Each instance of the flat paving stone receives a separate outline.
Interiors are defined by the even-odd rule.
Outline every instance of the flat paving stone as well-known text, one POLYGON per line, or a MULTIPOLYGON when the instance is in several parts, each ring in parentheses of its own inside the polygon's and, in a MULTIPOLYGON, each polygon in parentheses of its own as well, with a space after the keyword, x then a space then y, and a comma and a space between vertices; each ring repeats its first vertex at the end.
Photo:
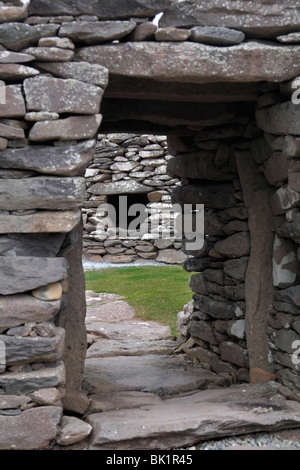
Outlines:
POLYGON ((95 306, 87 306, 86 323, 88 326, 96 322, 118 322, 132 319, 136 313, 133 307, 132 308, 128 303, 120 300, 112 302, 105 303, 101 305, 95 306))
POLYGON ((140 391, 154 393, 160 396, 165 396, 174 395, 206 388, 209 386, 221 387, 226 385, 226 380, 209 371, 205 370, 199 366, 191 366, 183 357, 177 356, 153 355, 144 355, 142 356, 120 356, 101 358, 87 358, 85 363, 84 378, 84 388, 90 393, 94 393, 116 391, 140 391))
POLYGON ((155 394, 150 392, 128 391, 120 392, 115 392, 99 393, 90 396, 91 403, 87 413, 89 414, 93 413, 123 409, 129 409, 138 408, 144 406, 164 404, 163 400, 155 394))
POLYGON ((144 321, 137 319, 133 320, 120 321, 119 323, 110 323, 98 321, 94 322, 87 322, 86 327, 87 333, 97 335, 105 338, 117 340, 142 340, 140 341, 162 339, 170 336, 170 327, 162 325, 155 322, 148 321, 144 321))
POLYGON ((284 400, 277 403, 270 398, 262 398, 258 400, 257 389, 255 394, 250 393, 252 386, 248 384, 243 387, 244 394, 240 386, 237 390, 240 398, 233 400, 230 396, 231 391, 234 387, 217 391, 218 398, 222 394, 223 402, 210 402, 209 393, 214 398, 215 390, 197 392, 198 401, 193 394, 175 399, 165 400, 163 404, 146 406, 133 409, 124 409, 92 414, 87 417, 87 421, 93 426, 93 431, 89 446, 90 450, 141 450, 146 449, 165 450, 189 446, 210 439, 214 439, 263 431, 275 431, 286 428, 295 428, 300 426, 300 403, 284 400), (201 400, 201 393, 205 394, 201 400), (266 411, 260 413, 259 409, 266 411))
POLYGON ((87 358, 122 356, 139 356, 151 354, 169 355, 173 354, 176 347, 176 342, 173 340, 163 340, 141 341, 136 341, 132 340, 122 341, 103 339, 98 339, 87 351, 87 358))

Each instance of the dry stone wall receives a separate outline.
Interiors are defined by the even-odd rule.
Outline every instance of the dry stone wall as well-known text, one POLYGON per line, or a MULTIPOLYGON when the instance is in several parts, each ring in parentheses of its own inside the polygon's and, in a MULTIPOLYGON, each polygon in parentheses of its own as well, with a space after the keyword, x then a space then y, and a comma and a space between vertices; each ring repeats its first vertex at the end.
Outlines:
POLYGON ((91 427, 79 421, 80 430, 68 440, 69 413, 84 414, 89 404, 80 387, 86 349, 84 280, 81 260, 83 233, 81 208, 87 209, 85 171, 99 154, 98 133, 127 132, 154 133, 168 136, 168 174, 182 183, 173 190, 172 201, 181 204, 205 204, 205 242, 202 250, 188 251, 184 240, 182 250, 187 257, 184 266, 191 274, 190 287, 195 296, 178 317, 178 327, 184 340, 180 348, 193 360, 225 377, 229 383, 275 379, 284 385, 287 396, 299 400, 299 227, 300 187, 299 183, 300 131, 299 77, 300 73, 299 7, 292 1, 244 2, 228 1, 108 0, 89 2, 81 0, 32 0, 25 5, 17 0, 0 3, 0 81, 0 157, 0 449, 45 449, 81 441, 91 433, 91 427), (152 22, 159 12, 165 12, 158 28, 152 22))
POLYGON ((83 238, 84 242, 84 258, 93 261, 115 263, 139 263, 153 260, 170 264, 181 264, 188 258, 181 250, 182 246, 181 239, 177 239, 174 230, 174 214, 171 199, 172 190, 180 184, 179 180, 167 174, 167 163, 171 157, 167 151, 167 136, 123 134, 98 135, 95 155, 85 173, 87 192, 87 198, 83 212, 85 221, 83 238), (119 232, 111 236, 107 220, 107 204, 113 205, 118 214, 121 206, 119 197, 126 197, 126 204, 144 204, 146 212, 144 221, 145 231, 140 227, 140 233, 133 237, 123 236, 119 232), (114 196, 113 202, 110 197, 114 196))

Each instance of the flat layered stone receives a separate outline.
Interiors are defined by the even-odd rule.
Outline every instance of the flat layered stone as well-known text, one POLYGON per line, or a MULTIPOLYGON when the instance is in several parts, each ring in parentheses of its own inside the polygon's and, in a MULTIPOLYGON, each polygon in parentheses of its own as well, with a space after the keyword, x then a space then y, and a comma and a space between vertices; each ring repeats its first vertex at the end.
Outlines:
POLYGON ((87 305, 86 324, 93 323, 98 321, 103 322, 118 322, 132 319, 136 313, 133 307, 132 307, 126 302, 122 300, 116 300, 96 306, 90 306, 91 301, 87 300, 87 305))
POLYGON ((43 301, 36 299, 30 295, 22 294, 3 296, 0 297, 0 333, 6 329, 14 327, 30 322, 43 322, 52 319, 59 311, 61 307, 61 301, 43 301))
POLYGON ((84 380, 84 387, 92 393, 103 393, 117 391, 141 391, 155 393, 161 397, 196 390, 200 388, 205 388, 209 385, 224 386, 225 380, 211 372, 198 367, 189 366, 185 359, 181 357, 158 355, 145 355, 143 356, 121 356, 102 358, 88 358, 85 363, 84 380))
POLYGON ((146 354, 170 355, 174 353, 175 343, 173 340, 158 340, 142 341, 126 340, 122 341, 102 339, 95 342, 87 351, 87 358, 103 357, 126 356, 142 356, 146 354))
POLYGON ((91 403, 89 408, 88 413, 95 413, 104 411, 108 411, 122 409, 126 409, 139 408, 145 406, 152 405, 156 405, 163 404, 163 400, 156 395, 156 394, 148 392, 129 391, 119 392, 99 393, 91 395, 91 403))
POLYGON ((66 62, 68 63, 54 62, 47 63, 45 62, 37 62, 36 66, 41 70, 49 72, 55 76, 67 79, 73 79, 92 84, 97 85, 103 88, 107 87, 108 81, 108 69, 100 65, 94 64, 90 64, 87 62, 66 62))
POLYGON ((16 5, 6 5, 1 4, 0 7, 0 23, 12 22, 24 20, 28 17, 28 5, 24 4, 20 6, 16 5))
POLYGON ((80 49, 75 56, 76 61, 82 60, 107 67, 111 74, 130 77, 151 78, 160 81, 199 83, 243 81, 253 82, 258 81, 271 81, 279 82, 291 79, 300 74, 300 66, 298 60, 300 47, 276 45, 253 41, 249 41, 229 49, 189 42, 179 44, 175 43, 158 43, 152 42, 118 44, 95 46, 80 49), (126 61, 123 60, 126 54, 126 61))
POLYGON ((12 63, 20 64, 30 62, 34 61, 34 57, 28 54, 21 53, 9 51, 0 51, 0 64, 14 64, 12 63))
POLYGON ((2 200, 0 206, 1 210, 20 210, 37 209, 60 210, 66 210, 80 208, 83 204, 85 192, 85 183, 84 178, 77 177, 71 178, 47 177, 37 177, 20 180, 0 180, 0 194, 2 200))
POLYGON ((37 142, 41 141, 58 140, 64 141, 93 139, 95 136, 98 130, 102 120, 102 116, 99 114, 91 116, 72 116, 68 118, 54 121, 50 121, 38 122, 34 125, 29 134, 29 139, 37 142))
POLYGON ((62 416, 62 407, 57 407, 48 406, 44 407, 34 408, 23 412, 17 416, 0 416, 0 450, 29 450, 46 449, 50 443, 56 436, 58 432, 59 426, 62 416))
POLYGON ((280 34, 284 34, 299 30, 300 23, 299 16, 299 11, 292 0, 288 0, 283 4, 278 1, 260 3, 248 1, 244 2, 242 6, 237 6, 235 0, 226 0, 225 2, 221 0, 195 0, 197 1, 174 2, 163 16, 160 21, 161 26, 171 26, 190 27, 198 25, 203 26, 210 25, 210 26, 231 28, 243 31, 248 37, 269 38, 274 38, 280 34))
POLYGON ((182 264, 187 259, 187 255, 181 251, 180 250, 170 249, 166 249, 160 251, 156 258, 156 261, 159 262, 169 264, 182 264))
POLYGON ((7 124, 0 123, 0 136, 3 138, 20 140, 25 139, 25 133, 23 129, 21 128, 16 127, 9 125, 5 125, 7 124))
POLYGON ((220 301, 214 300, 207 296, 196 294, 193 296, 195 308, 200 311, 209 315, 214 318, 225 319, 231 319, 235 317, 237 313, 242 313, 241 309, 237 303, 229 301, 223 302, 225 301, 220 301))
POLYGON ((277 41, 278 41, 285 44, 300 43, 300 33, 298 32, 294 32, 296 33, 292 33, 284 35, 278 36, 276 37, 277 41))
POLYGON ((0 236, 0 256, 23 256, 46 257, 50 258, 58 255, 65 238, 65 234, 39 234, 35 235, 31 234, 23 234, 21 235, 12 233, 5 236, 0 236))
POLYGON ((300 306, 300 285, 296 285, 298 286, 289 287, 285 289, 276 292, 275 296, 277 301, 278 300, 282 302, 287 302, 295 305, 300 306))
POLYGON ((5 103, 0 102, 0 118, 18 118, 22 117, 23 118, 26 113, 25 101, 22 93, 22 89, 21 85, 9 85, 5 87, 5 103))
POLYGON ((12 64, 0 64, 0 78, 1 80, 10 81, 26 79, 26 78, 38 75, 40 72, 32 67, 24 66, 26 65, 12 64))
POLYGON ((136 26, 136 22, 132 21, 113 21, 91 22, 78 21, 62 24, 59 32, 59 36, 71 38, 75 43, 84 44, 98 44, 102 42, 109 42, 120 39, 131 33, 136 26))
POLYGON ((170 0, 153 0, 149 1, 141 0, 130 0, 126 2, 126 4, 117 0, 97 0, 91 4, 88 3, 83 0, 68 1, 64 0, 58 0, 52 4, 45 0, 31 0, 29 8, 30 15, 52 16, 63 15, 71 15, 75 16, 82 15, 95 15, 102 19, 126 18, 135 17, 144 17, 153 16, 165 10, 170 4, 170 0))
POLYGON ((54 362, 62 358, 63 350, 64 346, 65 332, 64 328, 56 328, 55 332, 56 332, 55 336, 49 338, 37 336, 38 337, 22 337, 16 336, 0 335, 0 340, 5 344, 6 358, 6 362, 7 366, 11 365, 22 364, 37 362, 54 362))
POLYGON ((191 35, 191 31, 172 27, 168 27, 166 28, 158 28, 156 32, 155 33, 155 39, 158 41, 184 41, 188 39, 191 35))
POLYGON ((61 423, 61 429, 57 441, 58 444, 64 446, 75 444, 87 438, 90 434, 92 430, 92 426, 85 422, 75 417, 69 416, 63 416, 61 423))
POLYGON ((237 45, 243 42, 245 38, 245 34, 240 31, 228 28, 209 26, 197 26, 191 29, 191 40, 193 41, 211 45, 220 46, 228 46, 237 45))
POLYGON ((59 29, 59 25, 51 24, 30 25, 23 23, 5 23, 0 25, 0 42, 3 46, 12 51, 20 51, 38 42, 41 37, 45 37, 54 36, 59 29))
POLYGON ((66 276, 68 264, 64 258, 38 258, 22 256, 15 257, 0 257, 0 274, 1 280, 0 295, 7 295, 26 292, 51 283, 63 280, 66 276))
POLYGON ((38 46, 41 47, 57 47, 65 49, 71 49, 71 50, 75 49, 75 44, 68 38, 62 37, 64 38, 54 37, 49 37, 47 38, 41 38, 39 41, 38 46))
POLYGON ((101 195, 111 195, 125 193, 147 193, 154 190, 154 188, 150 188, 149 186, 142 184, 136 181, 119 181, 121 182, 107 183, 98 183, 91 186, 86 190, 90 193, 101 195))
POLYGON ((121 341, 128 340, 142 341, 151 340, 164 339, 170 336, 170 327, 150 321, 144 321, 137 319, 133 319, 131 320, 124 320, 119 323, 111 323, 98 321, 92 322, 89 321, 86 326, 87 332, 99 336, 103 338, 121 341))
POLYGON ((51 175, 68 176, 72 176, 81 175, 90 161, 92 160, 95 151, 96 141, 90 140, 77 145, 61 147, 42 146, 40 145, 26 147, 18 149, 8 149, 0 153, 0 164, 1 168, 11 169, 30 170, 51 175))
POLYGON ((0 214, 0 234, 15 233, 68 233, 77 225, 78 225, 81 219, 81 210, 67 211, 38 211, 37 213, 26 215, 8 215, 0 214))
POLYGON ((269 108, 264 108, 257 111, 256 114, 257 124, 260 129, 267 133, 279 135, 300 135, 300 111, 299 106, 292 103, 292 100, 284 103, 278 104, 269 108))
POLYGON ((72 60, 74 56, 74 52, 73 50, 58 48, 60 47, 31 47, 24 50, 24 52, 31 55, 35 57, 36 60, 41 61, 53 61, 66 62, 72 60))
POLYGON ((63 364, 59 362, 52 367, 42 367, 41 369, 28 372, 9 372, 0 374, 0 387, 4 392, 6 394, 14 394, 18 395, 27 394, 43 388, 47 388, 63 386, 65 382, 65 368, 63 364))

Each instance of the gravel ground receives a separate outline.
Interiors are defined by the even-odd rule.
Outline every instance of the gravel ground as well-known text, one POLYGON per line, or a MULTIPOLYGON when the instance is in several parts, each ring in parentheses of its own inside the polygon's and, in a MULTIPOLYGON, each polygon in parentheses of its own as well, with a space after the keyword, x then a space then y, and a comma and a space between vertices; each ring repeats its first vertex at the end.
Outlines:
POLYGON ((216 440, 204 441, 188 448, 185 450, 300 450, 300 428, 296 428, 296 429, 280 431, 273 433, 255 433, 242 436, 232 437, 216 440))

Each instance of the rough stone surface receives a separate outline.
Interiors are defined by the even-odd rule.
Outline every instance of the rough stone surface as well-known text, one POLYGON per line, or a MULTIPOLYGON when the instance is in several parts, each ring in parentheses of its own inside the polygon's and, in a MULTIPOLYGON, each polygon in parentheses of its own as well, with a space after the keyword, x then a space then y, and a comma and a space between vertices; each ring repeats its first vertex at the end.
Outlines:
POLYGON ((139 183, 134 181, 129 182, 125 182, 105 183, 106 184, 100 183, 96 184, 87 189, 89 193, 96 194, 100 194, 100 195, 104 194, 109 195, 127 193, 138 193, 149 192, 154 189, 148 186, 139 183))
POLYGON ((217 27, 211 26, 197 26, 191 29, 191 40, 197 42, 218 46, 228 46, 237 45, 244 41, 246 35, 240 31, 235 30, 228 28, 217 27))
POLYGON ((88 141, 71 146, 58 147, 44 146, 37 145, 32 147, 26 147, 19 149, 8 149, 0 154, 0 167, 9 169, 32 170, 42 174, 65 176, 74 176, 81 175, 94 155, 95 147, 95 140, 88 141))
POLYGON ((71 178, 48 177, 39 177, 22 180, 13 180, 13 185, 10 180, 4 180, 0 181, 0 194, 2 197, 2 201, 0 205, 1 210, 18 210, 37 209, 62 210, 75 209, 81 206, 84 199, 85 191, 84 179, 79 177, 71 178))
POLYGON ((115 390, 124 391, 144 391, 158 394, 159 396, 172 395, 197 389, 201 387, 204 388, 209 384, 213 384, 220 386, 226 382, 221 377, 217 377, 213 372, 206 371, 199 367, 187 367, 186 361, 180 357, 172 357, 157 355, 143 356, 124 356, 104 358, 90 358, 86 360, 84 376, 84 387, 91 392, 107 392, 115 390))
POLYGON ((269 3, 245 2, 239 8, 234 0, 226 0, 225 2, 221 0, 197 0, 195 1, 174 2, 164 15, 160 22, 161 26, 194 26, 199 25, 204 26, 208 25, 219 27, 235 28, 242 31, 249 37, 270 38, 274 38, 280 34, 299 30, 299 11, 297 7, 295 10, 295 3, 291 0, 286 1, 284 5, 277 1, 267 2, 269 3))
POLYGON ((29 77, 35 76, 39 74, 39 71, 33 68, 34 67, 29 67, 24 65, 14 64, 0 64, 0 79, 6 81, 16 81, 28 78, 29 77))
POLYGON ((136 26, 135 21, 114 21, 92 22, 79 21, 79 22, 64 23, 60 29, 59 34, 61 36, 71 38, 75 43, 88 44, 98 44, 102 42, 108 42, 120 39, 132 32, 136 26))
POLYGON ((127 1, 126 4, 120 3, 119 0, 98 0, 92 4, 89 4, 82 0, 77 0, 71 3, 64 0, 57 0, 54 4, 50 4, 45 0, 32 0, 29 7, 29 12, 33 15, 51 16, 54 15, 85 15, 89 14, 96 15, 102 19, 120 18, 139 17, 139 16, 144 17, 152 16, 165 10, 170 4, 170 0, 153 0, 149 1, 141 0, 136 1, 134 0, 127 1))
POLYGON ((0 301, 0 330, 1 332, 10 327, 15 327, 30 322, 46 321, 51 319, 59 312, 61 305, 61 301, 43 301, 34 298, 30 295, 18 294, 20 295, 1 296, 0 301))
POLYGON ((52 62, 48 63, 44 62, 37 62, 36 65, 41 70, 52 73, 55 76, 62 78, 79 80, 83 82, 90 83, 105 88, 108 83, 108 71, 105 67, 95 64, 90 64, 86 62, 69 62, 65 63, 57 62, 52 62))
POLYGON ((162 81, 168 81, 197 83, 237 81, 285 81, 300 74, 300 67, 297 61, 298 54, 298 46, 279 46, 252 41, 236 46, 232 46, 229 51, 221 48, 189 42, 180 44, 144 43, 135 43, 99 46, 95 46, 80 49, 76 56, 76 60, 81 60, 102 65, 108 68, 111 74, 126 76, 133 76, 141 78, 150 78, 162 81), (125 52, 127 60, 123 60, 125 52))
POLYGON ((24 85, 27 107, 27 111, 44 111, 60 113, 91 114, 95 114, 99 113, 101 100, 103 92, 101 88, 94 85, 71 79, 64 79, 41 76, 34 78, 25 80, 24 85))
POLYGON ((21 23, 6 23, 0 25, 0 43, 8 49, 14 51, 20 51, 25 48, 38 42, 41 37, 45 37, 54 36, 58 30, 60 26, 53 24, 30 25, 21 23))
POLYGON ((0 215, 0 233, 6 234, 10 232, 15 233, 65 233, 69 232, 78 224, 81 219, 81 210, 67 211, 42 211, 42 210, 36 213, 27 215, 0 215))
POLYGON ((73 59, 74 55, 74 51, 73 50, 58 48, 60 47, 31 47, 24 50, 24 52, 31 55, 35 57, 36 60, 41 61, 54 61, 65 62, 73 59))
POLYGON ((67 264, 65 260, 61 258, 41 258, 23 257, 0 257, 0 272, 1 280, 0 295, 7 295, 25 292, 48 284, 52 282, 60 281, 65 278, 66 274, 67 264))
POLYGON ((61 423, 61 428, 60 433, 57 439, 57 443, 60 445, 65 446, 71 445, 79 442, 83 440, 89 436, 92 430, 92 426, 85 422, 75 417, 69 416, 63 416, 61 423))
POLYGON ((18 118, 23 117, 26 113, 25 101, 23 97, 22 91, 22 87, 19 85, 9 85, 5 87, 5 99, 6 103, 4 105, 1 101, 0 106, 0 118, 18 118))
POLYGON ((29 139, 33 141, 43 141, 58 140, 65 141, 76 140, 93 139, 95 136, 101 123, 102 116, 98 114, 91 116, 72 116, 68 118, 51 121, 39 122, 34 125, 29 134, 29 139))
MULTIPOLYGON (((124 450, 158 449, 162 450, 191 445, 202 440, 208 440, 212 438, 238 434, 256 432, 264 430, 275 431, 283 427, 282 422, 290 423, 290 427, 299 427, 298 409, 299 403, 289 401, 282 404, 275 405, 268 399, 259 397, 260 407, 273 410, 268 413, 257 414, 254 410, 257 406, 257 398, 249 398, 247 392, 237 398, 226 390, 208 390, 180 398, 172 398, 165 400, 163 405, 156 405, 127 410, 120 410, 93 414, 88 417, 88 421, 93 427, 94 431, 91 443, 91 449, 112 450, 116 448, 124 450), (120 428, 120 422, 127 422, 126 426, 120 428), (141 430, 141 422, 145 423, 141 430), (113 430, 118 430, 116 435, 113 430)), ((249 386, 245 386, 245 390, 249 391, 249 386)), ((234 387, 229 391, 235 392, 234 387)), ((238 393, 242 393, 240 388, 238 393)))
POLYGON ((173 354, 175 346, 175 342, 172 340, 152 340, 148 341, 130 340, 124 340, 122 341, 102 339, 95 342, 87 351, 87 358, 100 357, 129 356, 141 356, 150 354, 167 355, 173 354))
POLYGON ((293 134, 295 135, 300 134, 299 116, 300 115, 299 106, 289 101, 284 103, 273 106, 269 108, 265 108, 257 111, 256 115, 258 127, 268 133, 272 134, 281 135, 286 135, 293 134))
POLYGON ((46 449, 50 443, 56 436, 62 415, 62 408, 47 406, 24 411, 19 416, 0 416, 0 445, 0 449, 5 450, 9 449, 14 450, 27 450, 46 449))
POLYGON ((161 250, 159 254, 156 259, 159 263, 160 262, 168 264, 175 264, 182 263, 187 260, 187 256, 186 254, 176 250, 171 249, 167 249, 165 250, 161 250))
POLYGON ((294 284, 296 280, 297 274, 297 262, 295 248, 293 243, 288 240, 279 237, 275 235, 274 245, 273 252, 273 285, 281 288, 288 287, 294 284))

